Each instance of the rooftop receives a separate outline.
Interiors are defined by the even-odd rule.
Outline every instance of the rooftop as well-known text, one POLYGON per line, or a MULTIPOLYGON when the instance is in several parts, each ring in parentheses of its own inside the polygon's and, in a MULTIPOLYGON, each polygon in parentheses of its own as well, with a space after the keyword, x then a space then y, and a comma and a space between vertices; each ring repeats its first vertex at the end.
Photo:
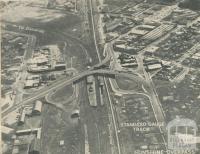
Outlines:
POLYGON ((132 34, 141 35, 142 36, 149 32, 150 31, 145 30, 141 30, 139 29, 133 28, 130 33, 132 34))

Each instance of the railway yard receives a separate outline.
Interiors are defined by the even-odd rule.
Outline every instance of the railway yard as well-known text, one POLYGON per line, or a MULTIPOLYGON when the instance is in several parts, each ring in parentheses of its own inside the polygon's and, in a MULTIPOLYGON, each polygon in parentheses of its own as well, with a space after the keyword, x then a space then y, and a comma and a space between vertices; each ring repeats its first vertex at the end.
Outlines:
POLYGON ((2 101, 1 106, 2 144, 3 154, 132 154, 183 154, 187 151, 191 154, 199 154, 199 134, 200 120, 199 116, 200 90, 200 74, 199 70, 200 62, 199 44, 200 40, 200 21, 199 10, 191 10, 187 8, 181 8, 182 4, 174 1, 144 0, 57 0, 39 1, 22 1, 1 2, 2 26, 1 56, 2 60, 1 68, 1 93, 2 101), (189 134, 189 143, 184 137, 189 134), (172 133, 176 138, 171 139, 172 133), (174 127, 170 131, 171 123, 174 127))

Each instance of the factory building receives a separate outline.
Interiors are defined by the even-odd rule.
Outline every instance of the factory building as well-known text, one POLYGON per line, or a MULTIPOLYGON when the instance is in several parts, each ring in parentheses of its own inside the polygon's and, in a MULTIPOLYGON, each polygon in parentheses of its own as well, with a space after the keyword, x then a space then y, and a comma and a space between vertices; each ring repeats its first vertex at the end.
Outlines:
POLYGON ((35 102, 35 103, 32 113, 34 115, 40 115, 42 110, 42 102, 38 100, 35 102))
POLYGON ((130 32, 129 34, 132 35, 143 36, 149 32, 149 31, 146 30, 133 28, 130 32))
POLYGON ((128 67, 133 68, 138 66, 139 65, 135 62, 131 62, 133 63, 129 63, 121 64, 122 67, 127 67, 130 68, 128 67))
POLYGON ((38 79, 34 80, 36 79, 32 80, 26 80, 24 85, 24 89, 32 88, 35 87, 39 87, 40 83, 40 80, 38 79))
POLYGON ((41 128, 33 128, 35 129, 30 129, 20 130, 16 131, 16 135, 19 136, 27 135, 34 134, 35 134, 37 139, 40 139, 41 137, 41 128))
POLYGON ((33 80, 40 79, 40 75, 39 75, 33 74, 35 75, 28 75, 26 79, 27 80, 33 80))
POLYGON ((57 63, 55 66, 55 70, 65 70, 66 68, 66 64, 64 63, 57 63))
POLYGON ((37 64, 35 65, 40 66, 48 64, 49 60, 48 61, 47 57, 42 54, 40 54, 35 57, 29 60, 27 64, 31 65, 32 64, 37 64))
POLYGON ((122 21, 124 20, 120 19, 116 19, 110 22, 105 24, 104 28, 105 32, 112 32, 118 28, 118 27, 122 27, 122 21))
POLYGON ((39 48, 35 54, 34 52, 33 58, 32 58, 27 62, 28 66, 28 72, 34 73, 38 73, 51 71, 58 70, 65 70, 66 68, 66 64, 64 62, 64 58, 62 56, 58 47, 54 45, 52 45, 50 46, 44 47, 40 49, 39 48))
POLYGON ((16 135, 20 136, 23 135, 28 135, 33 132, 35 131, 31 129, 26 129, 24 130, 18 130, 16 131, 16 135))
POLYGON ((162 68, 162 64, 160 64, 156 63, 158 64, 153 64, 147 65, 147 69, 145 70, 150 71, 156 70, 162 68))
POLYGON ((145 53, 145 55, 152 56, 154 56, 154 53, 160 48, 156 46, 151 45, 153 46, 150 46, 144 49, 145 53))
POLYGON ((28 70, 28 72, 34 73, 45 72, 50 70, 49 66, 46 65, 42 66, 33 65, 29 65, 28 70))
POLYGON ((24 109, 23 108, 19 121, 19 123, 17 124, 22 125, 23 125, 25 121, 26 113, 24 109))
POLYGON ((149 31, 153 30, 156 26, 152 25, 141 25, 137 28, 141 30, 145 30, 149 31))
POLYGON ((130 46, 126 44, 114 44, 113 47, 115 51, 126 53, 135 54, 138 52, 134 51, 137 49, 133 46, 130 46))
POLYGON ((26 80, 24 84, 24 89, 33 88, 34 87, 38 87, 40 84, 40 77, 41 79, 40 75, 28 75, 26 78, 26 80))

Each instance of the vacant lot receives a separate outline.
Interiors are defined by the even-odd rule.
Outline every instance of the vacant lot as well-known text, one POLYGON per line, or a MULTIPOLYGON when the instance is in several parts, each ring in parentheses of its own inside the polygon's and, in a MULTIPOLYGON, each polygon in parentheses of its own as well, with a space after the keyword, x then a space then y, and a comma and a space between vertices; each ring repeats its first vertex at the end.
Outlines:
POLYGON ((120 76, 116 77, 116 81, 120 89, 127 90, 129 90, 142 91, 141 84, 140 86, 137 82, 130 78, 126 77, 118 77, 120 76))
POLYGON ((149 100, 146 96, 138 95, 125 95, 119 99, 120 103, 116 106, 117 114, 119 119, 118 120, 120 127, 120 132, 119 137, 122 144, 122 152, 126 154, 131 154, 135 151, 141 149, 141 146, 153 146, 152 142, 153 143, 159 145, 159 148, 163 149, 162 144, 162 140, 159 136, 154 134, 159 134, 159 131, 157 127, 152 126, 152 127, 147 124, 149 122, 156 122, 149 100), (138 128, 143 129, 143 128, 148 130, 149 131, 135 130, 138 128), (131 126, 125 125, 123 125, 127 123, 128 124, 135 124, 131 126), (140 123, 141 125, 138 124, 140 123), (147 125, 142 125, 145 124, 147 125))
POLYGON ((59 110, 50 106, 44 106, 45 110, 45 112, 43 112, 42 125, 43 125, 42 132, 42 149, 41 153, 44 154, 67 154, 65 153, 74 154, 78 154, 80 150, 80 135, 81 137, 80 128, 80 124, 71 120, 70 117, 72 109, 69 105, 68 108, 69 112, 62 112, 59 110), (60 145, 60 141, 63 140, 65 145, 61 146, 60 145))
POLYGON ((67 101, 73 94, 73 89, 75 89, 71 86, 73 85, 69 85, 67 86, 66 86, 58 90, 50 96, 50 99, 55 102, 59 102, 57 103, 67 101))
POLYGON ((5 23, 10 25, 9 28, 10 30, 33 34, 37 36, 37 38, 39 45, 45 45, 50 44, 53 42, 58 42, 62 40, 66 40, 67 38, 64 34, 70 35, 68 34, 73 35, 75 36, 80 35, 80 26, 81 20, 77 15, 69 14, 68 14, 64 11, 49 9, 47 9, 43 6, 33 7, 21 4, 20 4, 9 6, 7 10, 2 13, 2 21, 5 23), (37 31, 42 31, 45 33, 41 33, 37 31))

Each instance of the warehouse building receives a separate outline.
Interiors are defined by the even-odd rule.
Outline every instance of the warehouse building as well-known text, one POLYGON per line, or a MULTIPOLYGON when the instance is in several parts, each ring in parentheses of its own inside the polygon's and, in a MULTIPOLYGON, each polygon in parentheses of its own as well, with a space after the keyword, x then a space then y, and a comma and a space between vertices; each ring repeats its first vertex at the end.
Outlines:
POLYGON ((116 19, 110 22, 105 24, 104 28, 105 32, 112 32, 117 29, 117 28, 122 27, 122 21, 124 20, 120 19, 116 19))
POLYGON ((130 68, 128 67, 133 68, 138 66, 139 65, 135 62, 131 62, 133 63, 129 63, 121 64, 122 67, 127 67, 130 68))
POLYGON ((49 63, 49 61, 46 56, 45 56, 41 54, 40 55, 29 60, 28 63, 29 65, 33 64, 37 64, 35 65, 40 66, 45 65, 49 63))
POLYGON ((33 75, 28 75, 26 79, 27 80, 33 80, 40 79, 40 75, 35 74, 33 75))
POLYGON ((42 102, 38 100, 35 102, 35 103, 32 113, 34 115, 40 115, 42 110, 42 102))
POLYGON ((26 80, 24 85, 24 89, 26 89, 35 87, 39 87, 40 84, 40 80, 38 79, 34 80, 36 79, 32 80, 33 79, 29 80, 26 80))
POLYGON ((113 47, 115 51, 126 53, 132 54, 136 54, 138 52, 136 50, 137 48, 133 46, 130 46, 126 44, 114 44, 113 47))
POLYGON ((142 36, 143 36, 149 32, 150 31, 139 29, 133 28, 130 32, 129 34, 133 35, 142 36))
POLYGON ((41 137, 41 128, 35 128, 33 129, 29 129, 21 130, 17 130, 16 133, 17 136, 21 136, 26 135, 35 134, 37 139, 40 139, 41 137))
POLYGON ((145 55, 152 56, 154 56, 154 53, 160 48, 156 46, 151 45, 153 46, 148 46, 148 47, 144 49, 145 53, 145 55))
POLYGON ((153 30, 156 26, 152 25, 141 25, 137 28, 141 30, 145 30, 149 31, 153 30))
POLYGON ((158 64, 153 64, 147 65, 146 69, 147 71, 151 71, 156 70, 162 68, 162 64, 160 64, 156 63, 158 64))
POLYGON ((19 123, 17 124, 22 125, 23 125, 25 121, 26 113, 24 109, 23 108, 19 121, 19 123))
POLYGON ((56 71, 61 70, 65 70, 66 68, 66 64, 64 63, 56 63, 55 68, 55 70, 58 70, 56 71))
POLYGON ((28 70, 28 72, 35 73, 45 72, 50 71, 50 69, 48 65, 38 66, 34 64, 33 65, 29 65, 28 70))

